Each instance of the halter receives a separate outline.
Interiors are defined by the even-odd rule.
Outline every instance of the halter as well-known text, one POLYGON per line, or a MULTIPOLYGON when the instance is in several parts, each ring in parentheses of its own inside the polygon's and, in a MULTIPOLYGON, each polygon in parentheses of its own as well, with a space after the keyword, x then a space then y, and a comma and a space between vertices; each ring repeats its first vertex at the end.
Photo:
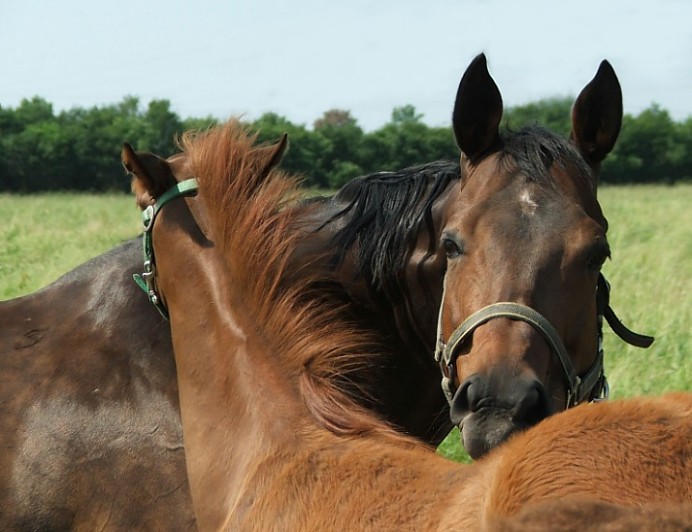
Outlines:
POLYGON ((147 295, 149 300, 165 319, 169 319, 168 313, 156 289, 155 278, 155 263, 152 239, 152 230, 156 216, 168 202, 179 197, 190 195, 198 190, 198 181, 194 179, 188 179, 178 183, 162 194, 154 204, 146 207, 141 214, 143 225, 143 240, 144 273, 140 274, 134 274, 133 278, 136 283, 147 295))
POLYGON ((540 332, 560 362, 567 382, 566 409, 576 405, 585 400, 592 400, 608 399, 609 389, 603 366, 604 353, 603 348, 602 322, 604 317, 616 334, 626 342, 639 347, 649 347, 654 339, 648 336, 640 335, 626 328, 617 317, 609 304, 609 285, 601 273, 599 274, 596 296, 597 300, 598 344, 596 359, 588 370, 581 376, 577 374, 568 352, 556 330, 546 318, 531 307, 514 302, 500 302, 489 305, 473 313, 457 327, 445 344, 442 329, 443 304, 445 299, 445 285, 439 311, 437 339, 435 359, 439 364, 443 374, 441 385, 448 402, 452 403, 455 392, 455 368, 459 348, 477 327, 495 318, 507 318, 526 322, 540 332))

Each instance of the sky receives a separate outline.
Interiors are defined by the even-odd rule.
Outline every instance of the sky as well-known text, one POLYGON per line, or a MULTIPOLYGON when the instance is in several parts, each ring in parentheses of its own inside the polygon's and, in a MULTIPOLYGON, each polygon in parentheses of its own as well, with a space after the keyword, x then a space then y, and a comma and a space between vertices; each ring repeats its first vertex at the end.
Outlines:
POLYGON ((610 60, 622 84, 625 113, 636 114, 656 103, 678 121, 692 116, 692 0, 109 0, 0 0, 0 107, 17 107, 23 98, 39 96, 53 104, 54 111, 116 104, 127 96, 138 96, 143 107, 153 99, 167 99, 180 118, 213 116, 221 120, 237 114, 253 120, 265 112, 275 112, 298 124, 310 125, 330 108, 347 109, 365 130, 377 129, 389 121, 394 107, 412 104, 429 126, 448 126, 459 79, 475 55, 485 52, 490 72, 501 90, 506 107, 552 97, 576 96, 594 75, 602 58, 610 60))

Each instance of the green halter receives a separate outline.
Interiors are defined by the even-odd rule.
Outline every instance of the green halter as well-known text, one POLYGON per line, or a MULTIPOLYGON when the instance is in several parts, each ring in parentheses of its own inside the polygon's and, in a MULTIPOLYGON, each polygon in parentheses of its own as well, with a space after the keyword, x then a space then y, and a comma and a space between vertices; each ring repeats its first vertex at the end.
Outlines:
POLYGON ((134 274, 133 278, 136 283, 147 295, 150 301, 163 317, 168 320, 169 318, 167 310, 163 304, 159 295, 156 290, 155 281, 155 266, 154 253, 152 241, 152 230, 155 218, 164 205, 176 198, 192 194, 198 190, 198 181, 195 179, 189 179, 179 183, 168 190, 162 195, 158 199, 153 205, 150 205, 142 211, 142 220, 144 227, 143 240, 144 273, 140 274, 134 274))

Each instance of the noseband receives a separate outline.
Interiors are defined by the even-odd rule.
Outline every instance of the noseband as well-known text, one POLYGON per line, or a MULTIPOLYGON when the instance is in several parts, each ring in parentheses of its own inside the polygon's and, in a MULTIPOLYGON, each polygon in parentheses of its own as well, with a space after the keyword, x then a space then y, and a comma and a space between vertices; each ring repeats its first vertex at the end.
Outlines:
POLYGON ((442 312, 444 300, 444 289, 439 315, 435 359, 440 365, 442 376, 441 387, 451 405, 455 392, 456 359, 459 355, 459 348, 479 326, 495 318, 507 318, 526 322, 540 332, 560 362, 566 379, 567 388, 566 409, 576 405, 585 400, 607 399, 609 394, 608 383, 604 373, 603 362, 604 354, 602 344, 602 324, 604 316, 616 334, 626 342, 639 347, 649 347, 654 339, 648 336, 640 335, 626 328, 617 317, 609 304, 609 285, 601 273, 598 280, 597 289, 598 346, 595 360, 589 369, 581 376, 577 374, 568 352, 557 331, 545 317, 531 307, 513 302, 499 302, 484 307, 470 315, 452 334, 447 342, 443 341, 442 324, 442 312))
POLYGON ((154 204, 148 206, 142 211, 143 233, 144 272, 140 274, 134 274, 133 278, 136 283, 147 295, 149 300, 165 319, 169 319, 168 313, 156 289, 155 276, 156 271, 152 238, 152 230, 156 216, 167 203, 176 198, 194 194, 198 189, 198 182, 195 178, 180 182, 162 194, 154 204))

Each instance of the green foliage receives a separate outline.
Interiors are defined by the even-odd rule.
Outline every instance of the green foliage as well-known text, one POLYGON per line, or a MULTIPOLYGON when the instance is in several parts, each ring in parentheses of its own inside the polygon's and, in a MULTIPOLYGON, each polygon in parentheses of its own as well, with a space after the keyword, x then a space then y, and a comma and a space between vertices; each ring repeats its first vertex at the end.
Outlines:
POLYGON ((518 129, 525 125, 539 125, 547 128, 554 132, 565 136, 569 134, 571 127, 571 109, 573 102, 573 98, 569 97, 563 98, 554 98, 546 99, 524 105, 514 107, 505 111, 503 121, 510 129, 518 129))
POLYGON ((628 115, 624 117, 622 131, 611 158, 604 164, 604 174, 611 183, 646 183, 653 179, 658 182, 673 182, 679 177, 683 177, 690 169, 681 168, 674 163, 679 162, 685 139, 676 131, 677 127, 667 112, 654 105, 640 114, 635 118, 628 115))
POLYGON ((414 106, 409 104, 404 106, 394 108, 391 115, 391 124, 418 123, 422 120, 423 116, 422 114, 417 113, 414 106))
POLYGON ((76 108, 54 115, 51 104, 39 98, 22 101, 17 109, 0 109, 0 191, 27 192, 76 190, 93 191, 128 190, 120 159, 120 153, 123 142, 129 142, 138 149, 152 151, 165 157, 175 153, 175 137, 184 131, 184 123, 170 109, 168 100, 153 100, 143 112, 136 97, 128 96, 118 104, 88 109, 76 108))
POLYGON ((313 135, 319 139, 322 151, 318 154, 313 171, 313 177, 312 184, 322 186, 323 184, 331 188, 338 188, 347 181, 363 173, 360 149, 365 134, 348 111, 333 109, 324 113, 324 115, 314 123, 313 135))
MULTIPOLYGON (((172 109, 169 100, 153 100, 143 107, 137 97, 127 96, 120 103, 88 109, 76 108, 54 115, 52 104, 39 97, 23 100, 16 109, 0 107, 0 191, 23 192, 80 190, 85 191, 124 190, 120 154, 122 143, 127 141, 138 150, 148 150, 166 158, 176 151, 176 141, 182 132, 189 130, 203 130, 219 122, 213 117, 181 119, 172 109)), ((336 188, 357 175, 384 170, 398 170, 408 166, 441 159, 455 159, 459 156, 450 127, 432 128, 423 123, 423 116, 412 104, 393 108, 390 121, 375 131, 365 132, 348 110, 330 109, 314 122, 311 129, 303 124, 295 124, 275 113, 266 113, 249 125, 260 132, 260 140, 275 141, 284 133, 289 134, 290 148, 283 162, 285 170, 303 175, 308 185, 319 188, 336 188)), ((621 135, 613 154, 603 163, 602 180, 607 183, 672 183, 692 180, 692 118, 680 123, 673 121, 667 112, 654 105, 637 116, 625 115, 621 135)), ((572 97, 542 100, 506 110, 503 123, 515 130, 527 124, 539 124, 566 136, 569 132, 572 97)))

